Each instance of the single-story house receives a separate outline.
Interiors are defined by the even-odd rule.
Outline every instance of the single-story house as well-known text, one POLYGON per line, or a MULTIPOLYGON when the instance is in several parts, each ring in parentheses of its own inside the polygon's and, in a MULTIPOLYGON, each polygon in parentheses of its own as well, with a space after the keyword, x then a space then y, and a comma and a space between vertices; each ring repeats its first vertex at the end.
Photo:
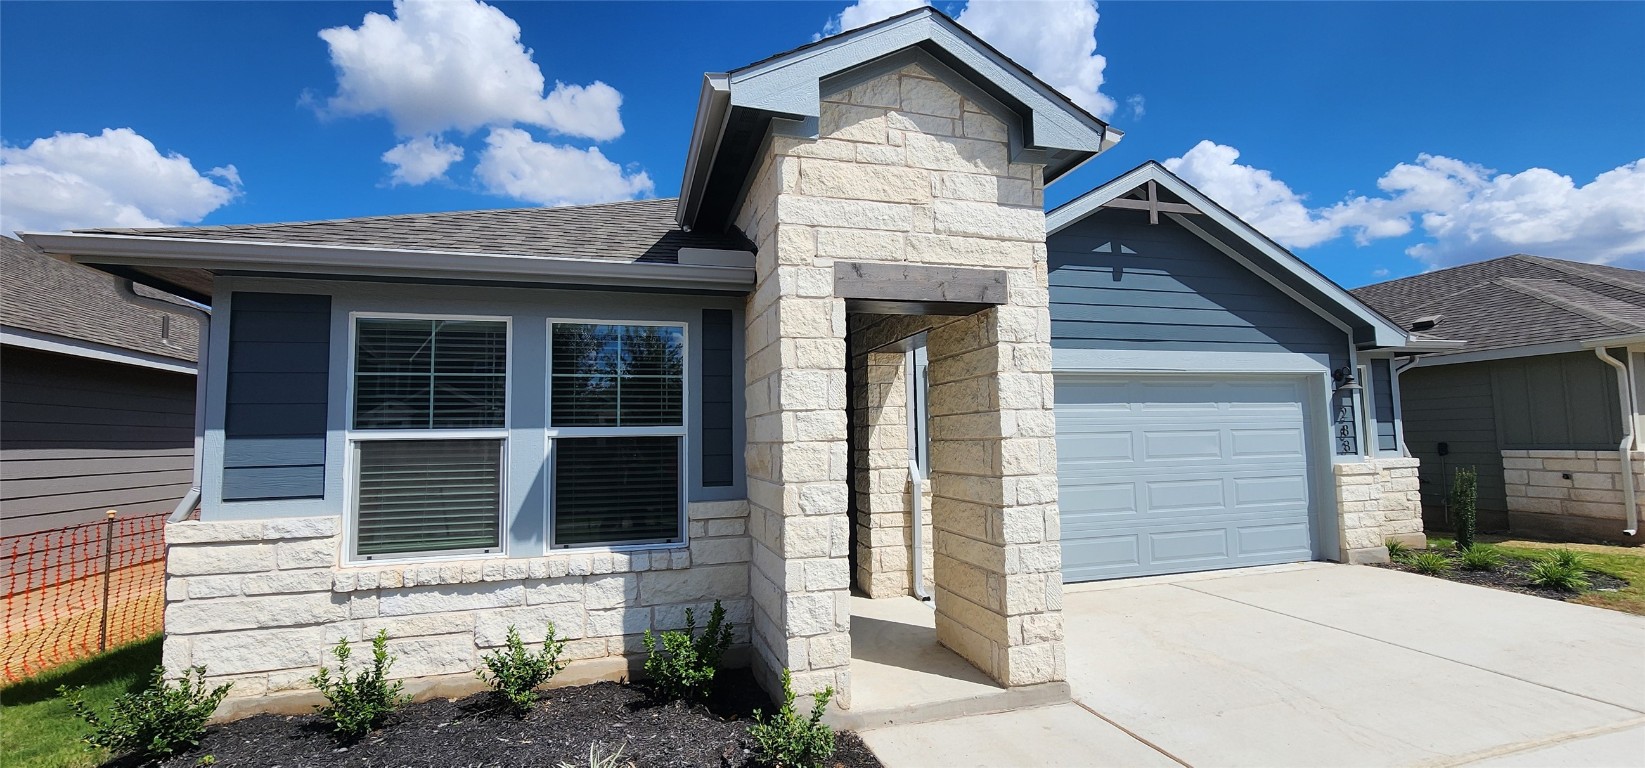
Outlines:
POLYGON ((1121 136, 939 12, 924 8, 704 79, 680 198, 563 208, 457 212, 285 224, 30 234, 28 239, 62 258, 131 274, 214 306, 206 374, 206 467, 200 521, 172 525, 167 664, 206 663, 244 698, 299 692, 335 638, 389 630, 405 676, 470 683, 477 656, 515 623, 530 640, 551 619, 585 668, 625 672, 645 629, 680 626, 683 609, 724 601, 764 685, 788 667, 802 693, 834 685, 841 707, 851 707, 851 592, 934 595, 937 639, 1003 686, 1066 688, 1061 607, 1063 582, 1318 559, 1385 560, 1387 538, 1421 542, 1414 461, 1399 449, 1397 412, 1383 406, 1392 358, 1421 349, 1409 334, 1153 162, 1134 169, 1046 215, 1042 188, 1112 146, 1121 136))
POLYGON ((1447 497, 1455 468, 1467 466, 1478 471, 1478 526, 1521 535, 1637 544, 1637 493, 1645 490, 1645 459, 1638 444, 1645 365, 1645 272, 1519 254, 1362 287, 1353 294, 1407 328, 1466 341, 1459 348, 1402 362, 1397 378, 1398 404, 1407 418, 1406 445, 1420 461, 1425 520, 1438 528, 1452 528, 1447 497))
POLYGON ((0 531, 7 539, 102 520, 111 507, 123 517, 170 513, 190 487, 193 450, 197 332, 194 310, 143 288, 132 294, 118 278, 52 258, 15 239, 0 236, 0 479, 0 531))

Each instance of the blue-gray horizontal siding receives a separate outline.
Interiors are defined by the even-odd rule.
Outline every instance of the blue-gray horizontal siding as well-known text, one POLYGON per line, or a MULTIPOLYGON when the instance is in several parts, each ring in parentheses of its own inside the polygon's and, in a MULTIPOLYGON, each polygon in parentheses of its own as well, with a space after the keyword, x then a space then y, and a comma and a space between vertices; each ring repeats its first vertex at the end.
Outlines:
POLYGON ((1168 220, 1151 226, 1142 212, 1112 209, 1101 211, 1050 236, 1048 243, 1052 337, 1054 346, 1073 348, 1213 351, 1287 352, 1331 355, 1335 366, 1346 358, 1347 340, 1342 331, 1189 231, 1168 220))
POLYGON ((327 399, 330 350, 331 298, 323 295, 233 292, 230 303, 229 353, 224 432, 222 497, 227 500, 323 498, 325 484, 327 399))
POLYGON ((1377 449, 1380 452, 1398 451, 1395 420, 1394 395, 1392 385, 1390 360, 1380 358, 1369 361, 1374 403, 1372 410, 1376 431, 1377 449))
POLYGON ((730 310, 704 309, 701 320, 702 352, 700 383, 701 400, 700 437, 698 442, 701 484, 705 487, 728 487, 734 484, 734 420, 736 416, 733 409, 734 367, 741 362, 733 359, 733 314, 730 310))

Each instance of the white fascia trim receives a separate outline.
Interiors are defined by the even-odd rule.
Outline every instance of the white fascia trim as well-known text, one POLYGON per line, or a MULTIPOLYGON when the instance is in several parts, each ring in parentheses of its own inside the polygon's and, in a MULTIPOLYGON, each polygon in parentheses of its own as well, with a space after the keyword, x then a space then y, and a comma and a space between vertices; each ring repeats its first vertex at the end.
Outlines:
POLYGON ((755 284, 755 269, 738 267, 622 262, 572 258, 307 245, 300 244, 72 233, 20 233, 27 242, 54 256, 77 262, 271 272, 291 272, 371 277, 405 277, 452 280, 487 280, 528 283, 548 282, 619 287, 682 288, 747 292, 755 284))
POLYGON ((1453 354, 1431 354, 1418 357, 1413 367, 1421 367, 1425 368, 1438 366, 1569 353, 1582 351, 1585 347, 1578 340, 1565 341, 1453 354))
POLYGON ((726 123, 730 115, 729 76, 723 73, 705 73, 702 86, 679 197, 676 213, 676 222, 684 228, 694 221, 701 204, 702 189, 707 185, 709 174, 715 163, 726 123))
POLYGON ((0 327, 0 344, 48 352, 192 375, 197 372, 193 364, 160 356, 88 341, 12 327, 0 327))
POLYGON ((1614 336, 1590 338, 1580 342, 1582 349, 1591 349, 1599 347, 1627 347, 1645 344, 1645 333, 1635 333, 1614 336))
MULTIPOLYGON (((1249 225, 1226 211, 1201 193, 1151 161, 1059 207, 1047 215, 1047 237, 1094 213, 1104 205, 1148 181, 1153 181, 1175 193, 1212 220, 1233 232, 1294 275, 1300 278, 1361 318, 1375 329, 1377 346, 1397 347, 1409 345, 1408 333, 1368 307, 1340 286, 1310 269, 1293 254, 1276 246, 1249 225)), ((1179 214, 1166 214, 1170 218, 1186 226, 1215 245, 1219 242, 1205 234, 1179 214)), ((1274 282, 1266 272, 1246 262, 1247 267, 1274 282)), ((1313 304, 1304 302, 1317 312, 1322 310, 1313 304)), ((1286 291, 1295 298, 1294 292, 1286 291)))

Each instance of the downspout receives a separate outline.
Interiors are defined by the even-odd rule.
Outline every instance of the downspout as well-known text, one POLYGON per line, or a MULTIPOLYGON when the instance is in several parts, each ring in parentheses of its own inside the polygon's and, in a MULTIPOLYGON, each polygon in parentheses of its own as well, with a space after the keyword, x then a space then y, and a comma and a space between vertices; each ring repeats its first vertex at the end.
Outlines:
POLYGON ((178 522, 188 517, 200 500, 202 493, 205 402, 206 393, 205 378, 207 369, 209 343, 210 315, 208 311, 137 294, 132 279, 116 280, 117 294, 129 304, 166 313, 186 314, 195 321, 197 328, 197 347, 191 487, 167 519, 171 522, 178 522))
POLYGON ((1631 455, 1634 439, 1634 412, 1628 367, 1610 356, 1608 350, 1602 346, 1596 346, 1594 352, 1599 359, 1617 370, 1620 409, 1622 418, 1623 436, 1618 447, 1627 527, 1623 532, 1630 537, 1636 535, 1638 530, 1638 512, 1633 469, 1631 463, 1631 455))
POLYGON ((923 431, 917 422, 925 417, 924 408, 915 407, 923 400, 919 391, 917 348, 905 352, 905 408, 909 446, 909 461, 912 525, 911 583, 914 596, 923 602, 930 601, 931 597, 924 587, 923 494, 924 479, 920 465, 920 458, 924 441, 923 431))

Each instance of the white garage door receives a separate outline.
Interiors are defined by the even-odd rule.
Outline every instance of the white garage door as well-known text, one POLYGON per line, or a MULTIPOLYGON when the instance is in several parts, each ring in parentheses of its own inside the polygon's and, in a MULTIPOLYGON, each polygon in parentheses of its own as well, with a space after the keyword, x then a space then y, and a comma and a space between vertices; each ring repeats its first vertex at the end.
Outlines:
POLYGON ((1056 392, 1057 436, 1064 577, 1068 582, 1310 560, 1313 556, 1309 509, 1310 491, 1303 381, 1293 378, 1230 379, 1183 374, 1148 377, 1059 377, 1056 392))

